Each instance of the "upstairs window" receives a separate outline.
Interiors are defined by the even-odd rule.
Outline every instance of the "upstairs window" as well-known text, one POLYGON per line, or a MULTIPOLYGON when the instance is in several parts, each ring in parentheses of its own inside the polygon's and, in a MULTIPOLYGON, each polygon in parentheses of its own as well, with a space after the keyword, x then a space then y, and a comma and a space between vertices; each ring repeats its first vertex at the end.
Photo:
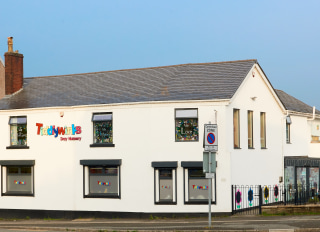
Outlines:
POLYGON ((311 132, 311 142, 314 143, 320 143, 320 122, 317 120, 312 123, 311 132))
POLYGON ((266 113, 264 112, 260 112, 260 140, 261 148, 266 148, 266 113))
POLYGON ((234 148, 240 148, 240 110, 238 109, 234 109, 233 112, 233 132, 234 148))
POLYGON ((286 142, 288 143, 292 142, 290 140, 290 129, 291 131, 290 127, 291 123, 292 123, 291 121, 291 117, 289 116, 288 116, 286 118, 286 142))
POLYGON ((253 148, 253 111, 248 111, 248 116, 247 114, 248 118, 248 148, 253 148))
POLYGON ((92 118, 93 126, 93 143, 89 146, 93 147, 114 146, 113 141, 113 120, 112 113, 95 113, 92 118))
POLYGON ((10 117, 9 123, 10 127, 10 146, 27 146, 27 117, 25 116, 21 116, 17 117, 10 117))
POLYGON ((175 112, 175 140, 178 141, 198 141, 199 137, 198 136, 198 109, 176 109, 175 112))

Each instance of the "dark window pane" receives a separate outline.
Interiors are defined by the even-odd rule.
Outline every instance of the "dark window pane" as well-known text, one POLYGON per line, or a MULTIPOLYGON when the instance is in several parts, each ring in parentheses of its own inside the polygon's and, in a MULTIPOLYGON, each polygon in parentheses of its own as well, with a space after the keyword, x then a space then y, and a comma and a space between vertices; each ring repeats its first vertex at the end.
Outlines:
POLYGON ((100 122, 95 122, 93 123, 94 129, 94 143, 111 143, 113 142, 112 131, 112 121, 102 121, 100 122))
POLYGON ((31 174, 31 167, 21 167, 21 174, 31 174))
POLYGON ((105 174, 110 175, 117 175, 118 173, 118 169, 116 168, 106 168, 105 170, 105 174))
POLYGON ((202 169, 189 169, 189 178, 205 178, 205 174, 204 174, 202 169))
POLYGON ((19 172, 19 167, 8 167, 7 170, 8 170, 8 174, 18 174, 19 172))
POLYGON ((159 175, 160 179, 172 179, 172 169, 160 169, 159 171, 159 175))
POLYGON ((198 119, 176 119, 176 141, 198 141, 198 119))
POLYGON ((100 168, 90 168, 90 174, 102 174, 102 170, 104 169, 100 168))

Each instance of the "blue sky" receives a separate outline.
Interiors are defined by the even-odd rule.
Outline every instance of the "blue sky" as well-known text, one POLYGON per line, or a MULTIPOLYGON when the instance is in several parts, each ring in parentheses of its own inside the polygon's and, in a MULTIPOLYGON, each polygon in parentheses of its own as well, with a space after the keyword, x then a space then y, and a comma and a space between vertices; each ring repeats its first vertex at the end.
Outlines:
POLYGON ((223 0, 180 0, 171 1, 129 0, 94 0, 90 1, 74 0, 29 0, 1 1, 0 22, 0 54, 2 58, 7 49, 7 37, 14 36, 14 49, 24 54, 24 77, 45 76, 90 72, 191 63, 225 61, 247 59, 257 59, 275 89, 281 89, 308 104, 320 108, 320 1, 316 0, 299 1, 295 0, 270 0, 266 1, 246 0, 239 1, 223 0))

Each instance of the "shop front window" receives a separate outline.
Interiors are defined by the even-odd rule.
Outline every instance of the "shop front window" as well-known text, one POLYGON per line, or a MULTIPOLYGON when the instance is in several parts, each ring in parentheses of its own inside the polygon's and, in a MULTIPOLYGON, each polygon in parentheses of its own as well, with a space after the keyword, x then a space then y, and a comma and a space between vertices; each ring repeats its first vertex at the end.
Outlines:
POLYGON ((102 167, 96 166, 98 167, 89 167, 89 195, 97 195, 114 196, 118 196, 119 191, 119 174, 118 176, 119 171, 119 167, 102 167))
POLYGON ((176 192, 176 174, 177 162, 175 161, 170 161, 168 162, 152 162, 152 166, 154 169, 154 188, 155 204, 176 204, 176 197, 177 199, 176 192))
POLYGON ((211 181, 212 191, 211 199, 213 204, 217 203, 215 199, 216 193, 216 177, 207 179, 203 171, 202 162, 194 161, 196 162, 188 161, 184 161, 186 162, 181 162, 181 166, 184 167, 185 190, 185 204, 208 204, 209 192, 209 181, 211 181))
POLYGON ((173 197, 173 186, 172 173, 172 169, 160 169, 159 172, 159 188, 160 192, 159 197, 160 201, 171 201, 172 203, 173 197))
POLYGON ((0 161, 1 168, 2 174, 2 196, 34 196, 34 170, 34 161, 19 161, 13 160, 15 161, 0 161))
POLYGON ((204 174, 202 169, 195 169, 193 168, 188 170, 189 185, 189 201, 196 200, 208 200, 208 179, 205 179, 205 174, 204 174))
POLYGON ((84 198, 120 198, 120 170, 121 160, 81 160, 80 163, 84 168, 84 198))

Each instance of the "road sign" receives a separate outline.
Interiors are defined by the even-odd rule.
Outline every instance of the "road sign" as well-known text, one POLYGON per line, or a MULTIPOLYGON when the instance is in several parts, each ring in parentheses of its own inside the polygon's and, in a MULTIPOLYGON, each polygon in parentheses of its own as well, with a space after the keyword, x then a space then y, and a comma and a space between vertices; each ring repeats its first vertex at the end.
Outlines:
POLYGON ((210 179, 214 178, 215 173, 205 173, 205 178, 210 179))
POLYGON ((218 151, 218 129, 217 124, 204 124, 204 150, 206 151, 210 151, 214 152, 218 151))

